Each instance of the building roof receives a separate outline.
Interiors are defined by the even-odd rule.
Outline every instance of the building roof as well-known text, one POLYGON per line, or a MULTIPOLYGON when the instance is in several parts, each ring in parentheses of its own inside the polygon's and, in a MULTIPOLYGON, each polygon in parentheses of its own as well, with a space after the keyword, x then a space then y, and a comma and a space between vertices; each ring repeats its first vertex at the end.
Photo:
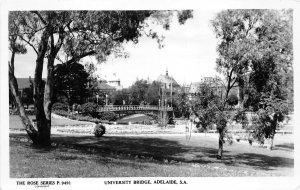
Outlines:
POLYGON ((222 88, 223 86, 220 81, 221 80, 211 77, 203 77, 205 78, 201 79, 201 82, 195 82, 189 83, 191 84, 184 87, 185 88, 185 92, 190 93, 195 93, 199 92, 200 88, 205 85, 209 85, 212 88, 222 88))
POLYGON ((97 88, 101 90, 116 90, 116 88, 109 85, 105 83, 98 83, 98 87, 97 88))
POLYGON ((171 82, 173 87, 178 87, 179 85, 175 80, 174 78, 168 75, 168 71, 167 70, 165 75, 159 75, 159 76, 156 80, 156 81, 166 84, 171 84, 171 82))
POLYGON ((21 89, 29 88, 30 87, 30 83, 29 78, 17 78, 18 88, 21 89))
POLYGON ((116 88, 109 85, 105 82, 99 81, 93 83, 93 88, 99 90, 106 90, 111 91, 116 90, 116 88))
MULTIPOLYGON (((21 91, 21 89, 30 88, 30 82, 29 77, 27 78, 17 78, 18 87, 21 91)), ((42 80, 46 81, 46 80, 44 77, 42 80)), ((34 81, 34 78, 30 79, 33 81, 34 81)))

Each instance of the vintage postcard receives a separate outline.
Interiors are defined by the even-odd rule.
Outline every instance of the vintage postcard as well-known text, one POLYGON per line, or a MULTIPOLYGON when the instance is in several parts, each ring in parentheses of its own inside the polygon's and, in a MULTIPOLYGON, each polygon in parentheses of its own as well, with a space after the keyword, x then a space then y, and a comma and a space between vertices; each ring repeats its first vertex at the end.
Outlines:
POLYGON ((167 188, 178 189, 190 188, 205 189, 300 189, 300 184, 296 180, 299 175, 297 148, 298 135, 297 122, 298 113, 297 100, 298 67, 296 63, 299 59, 299 20, 299 1, 213 1, 209 2, 185 1, 56 1, 1 1, 1 176, 1 189, 157 189, 167 188))

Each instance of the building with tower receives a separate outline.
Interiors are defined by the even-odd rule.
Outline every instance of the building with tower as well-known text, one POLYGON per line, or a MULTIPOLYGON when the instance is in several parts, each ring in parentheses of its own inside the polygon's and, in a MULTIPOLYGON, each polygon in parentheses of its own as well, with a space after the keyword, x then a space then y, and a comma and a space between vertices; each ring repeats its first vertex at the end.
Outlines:
POLYGON ((159 75, 157 79, 156 80, 156 81, 161 83, 164 88, 170 90, 172 89, 174 92, 179 90, 180 86, 172 76, 169 76, 168 71, 169 70, 166 70, 166 74, 164 75, 159 75))
POLYGON ((117 77, 116 73, 112 73, 114 74, 110 77, 106 79, 108 85, 115 88, 117 90, 122 90, 123 88, 121 84, 121 80, 117 77))

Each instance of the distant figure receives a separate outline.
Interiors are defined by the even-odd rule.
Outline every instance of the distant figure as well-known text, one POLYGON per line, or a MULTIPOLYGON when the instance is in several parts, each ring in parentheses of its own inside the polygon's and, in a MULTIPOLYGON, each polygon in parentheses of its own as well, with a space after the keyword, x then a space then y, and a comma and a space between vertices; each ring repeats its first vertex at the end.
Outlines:
POLYGON ((194 123, 196 126, 196 128, 199 128, 200 126, 200 120, 198 115, 196 114, 194 119, 194 123))
POLYGON ((194 113, 193 115, 192 113, 189 118, 188 123, 186 127, 186 140, 190 140, 191 136, 191 134, 192 130, 195 117, 194 113))

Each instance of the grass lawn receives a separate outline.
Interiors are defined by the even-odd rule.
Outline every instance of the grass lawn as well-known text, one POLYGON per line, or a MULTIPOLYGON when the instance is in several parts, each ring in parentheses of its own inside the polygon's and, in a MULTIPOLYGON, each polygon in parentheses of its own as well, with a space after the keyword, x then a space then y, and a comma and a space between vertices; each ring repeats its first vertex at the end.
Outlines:
MULTIPOLYGON (((198 177, 207 176, 211 177, 216 176, 292 176, 294 169, 294 144, 292 135, 276 135, 274 143, 275 147, 272 151, 263 148, 252 146, 246 143, 241 143, 234 142, 232 146, 225 143, 223 160, 216 160, 217 146, 217 138, 213 136, 200 134, 192 134, 191 140, 187 141, 184 134, 160 135, 161 134, 145 135, 105 135, 99 139, 90 135, 52 135, 52 139, 55 145, 52 149, 42 149, 31 146, 29 142, 22 142, 28 137, 23 133, 12 133, 10 136, 10 177, 21 177, 122 177, 142 177, 146 176, 155 177, 198 177)), ((53 125, 59 124, 67 125, 88 124, 88 122, 71 121, 67 119, 53 118, 53 125)), ((10 128, 20 128, 22 127, 18 116, 10 116, 10 128)))
POLYGON ((233 171, 225 171, 210 167, 187 164, 183 163, 179 164, 166 164, 162 162, 154 161, 147 161, 137 158, 130 158, 118 155, 103 154, 93 154, 80 150, 65 148, 57 148, 50 150, 44 150, 36 149, 25 144, 17 142, 10 142, 11 144, 10 152, 11 158, 10 177, 15 178, 57 177, 73 177, 129 177, 164 176, 168 177, 177 176, 227 176, 229 173, 232 176, 242 176, 246 174, 244 173, 233 171))
POLYGON ((149 116, 144 114, 134 114, 130 116, 127 116, 119 120, 116 121, 119 122, 130 122, 134 123, 136 122, 140 122, 145 121, 143 122, 148 122, 153 120, 154 119, 149 116))
POLYGON ((263 148, 253 147, 244 143, 235 143, 231 146, 227 145, 224 148, 224 155, 221 161, 216 159, 217 145, 217 138, 201 136, 192 136, 191 141, 186 141, 184 136, 180 135, 118 136, 104 136, 100 138, 96 138, 92 136, 67 136, 55 135, 52 139, 56 146, 48 150, 33 147, 27 142, 20 142, 18 139, 24 138, 24 134, 11 134, 10 149, 10 177, 134 177, 142 177, 146 176, 155 177, 182 177, 223 176, 292 176, 294 167, 293 148, 293 144, 281 140, 279 144, 275 144, 275 150, 271 151, 263 148))

